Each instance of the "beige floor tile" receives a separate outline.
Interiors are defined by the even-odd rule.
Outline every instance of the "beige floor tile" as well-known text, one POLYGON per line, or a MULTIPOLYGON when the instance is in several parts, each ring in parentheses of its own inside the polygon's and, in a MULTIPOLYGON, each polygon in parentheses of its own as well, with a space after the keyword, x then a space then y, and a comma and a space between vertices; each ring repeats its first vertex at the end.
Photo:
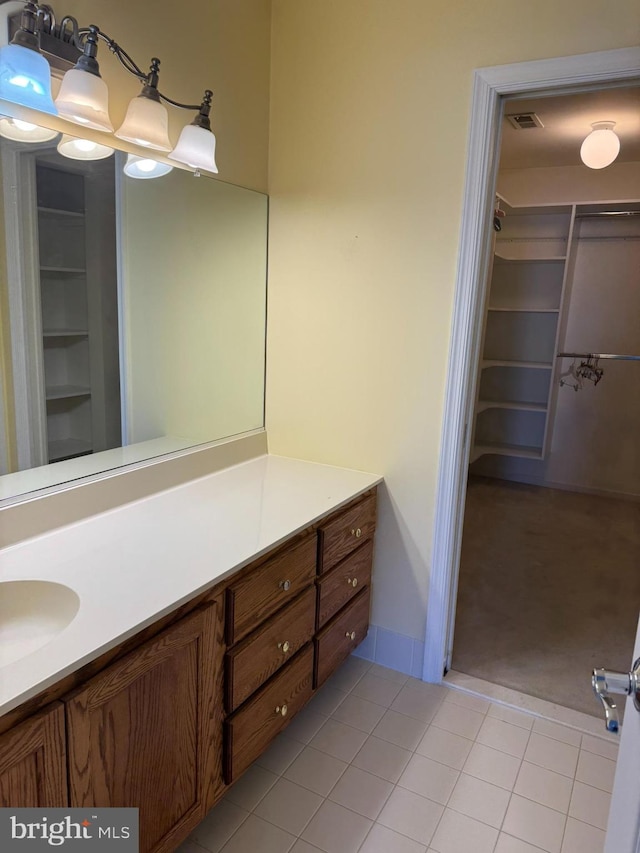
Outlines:
POLYGON ((305 708, 300 711, 283 732, 281 736, 296 740, 307 745, 327 719, 327 716, 316 712, 309 708, 305 708))
POLYGON ((302 839, 316 846, 327 853, 356 853, 370 829, 373 822, 333 802, 325 801, 302 834, 302 839))
POLYGON ((381 678, 368 672, 359 680, 352 690, 352 694, 382 706, 388 708, 402 688, 402 685, 389 679, 381 678))
POLYGON ((511 798, 502 828, 503 832, 513 836, 551 853, 560 853, 563 834, 566 818, 559 812, 514 794, 511 798))
POLYGON ((611 760, 616 761, 618 756, 619 747, 617 743, 600 738, 587 735, 583 735, 582 740, 582 749, 593 754, 602 756, 611 760))
POLYGON ((247 819, 234 834, 224 847, 221 853, 248 853, 248 851, 260 851, 260 853, 288 853, 295 842, 295 837, 261 819, 254 815, 250 815, 247 819))
POLYGON ((353 759, 368 737, 367 733, 333 719, 328 719, 310 742, 309 746, 331 755, 344 761, 349 762, 353 759))
POLYGON ((411 756, 411 752, 386 741, 370 736, 352 762, 354 766, 394 783, 398 781, 411 756))
POLYGON ((491 704, 490 701, 482 697, 456 689, 450 688, 443 701, 448 702, 464 707, 482 714, 486 714, 491 704))
POLYGON ((462 773, 447 804, 447 808, 461 813, 498 829, 501 827, 506 812, 510 797, 510 793, 504 789, 462 773))
POLYGON ((174 853, 209 853, 205 848, 188 838, 177 849, 174 853))
POLYGON ((371 733, 385 713, 385 708, 374 703, 356 696, 351 693, 338 707, 331 717, 368 733, 371 733))
POLYGON ((424 798, 410 791, 400 788, 395 788, 384 807, 378 819, 379 823, 404 835, 421 844, 428 845, 433 835, 444 810, 442 806, 424 798))
POLYGON ((254 763, 239 780, 232 785, 225 795, 226 800, 249 811, 251 811, 278 779, 277 775, 259 766, 254 763))
POLYGON ((569 810, 569 815, 574 818, 606 831, 611 797, 609 793, 576 781, 573 788, 569 810))
POLYGON ((371 667, 371 663, 360 658, 350 656, 331 677, 326 683, 327 686, 347 692, 349 692, 357 682, 371 667))
POLYGON ((473 740, 477 735, 485 719, 484 715, 472 710, 456 705, 449 703, 443 703, 440 707, 433 719, 432 724, 445 730, 473 740))
POLYGON ((322 797, 286 779, 280 779, 271 789, 255 808, 254 814, 296 836, 300 835, 323 801, 322 797))
POLYGON ((475 853, 492 853, 499 833, 496 829, 459 813, 446 809, 430 846, 438 853, 469 853, 470 848, 475 853))
POLYGON ((409 676, 392 669, 379 665, 375 663, 370 666, 369 672, 370 674, 393 681, 403 686, 409 679, 409 676))
POLYGON ((613 789, 613 784, 616 766, 616 762, 606 757, 595 755, 581 749, 576 772, 576 779, 586 784, 611 793, 613 789))
POLYGON ((603 853, 605 840, 605 832, 587 824, 569 817, 567 823, 561 853, 603 853))
POLYGON ((284 773, 284 777, 322 796, 327 796, 348 765, 344 762, 310 747, 306 747, 284 773))
POLYGON ((476 742, 473 746, 463 769, 465 773, 511 791, 515 783, 521 763, 521 759, 508 754, 476 742))
POLYGON ((531 730, 535 720, 534 716, 525 712, 502 705, 496 704, 491 704, 488 712, 488 716, 526 729, 531 730))
POLYGON ((540 718, 534 720, 533 732, 576 747, 580 747, 582 736, 580 732, 562 724, 540 718))
POLYGON ((359 853, 425 853, 425 846, 380 824, 376 823, 372 828, 360 850, 359 853))
POLYGON ((457 781, 459 775, 458 771, 416 753, 410 760, 398 782, 399 786, 441 804, 446 805, 457 781))
POLYGON ((224 845, 245 819, 249 816, 249 812, 224 799, 210 810, 204 819, 193 831, 190 837, 192 839, 212 853, 218 853, 224 845))
POLYGON ((374 730, 372 734, 377 737, 409 750, 415 750, 427 727, 427 723, 405 715, 391 709, 386 711, 374 730))
POLYGON ((305 745, 301 742, 281 735, 276 738, 268 749, 256 760, 256 764, 280 776, 290 765, 302 750, 305 745))
POLYGON ((436 690, 440 685, 423 684, 410 679, 403 687, 391 705, 392 709, 409 717, 413 717, 426 723, 430 723, 443 701, 446 688, 441 688, 441 691, 436 690))
POLYGON ((506 833, 500 833, 497 844, 495 849, 495 853, 540 853, 540 849, 521 840, 505 834, 506 833))
POLYGON ((514 788, 514 792, 526 798, 555 809, 565 814, 568 812, 573 783, 570 778, 527 762, 523 762, 514 788))
POLYGON ((394 787, 392 783, 352 766, 346 770, 329 795, 329 800, 375 821, 394 787))
POLYGON ((575 747, 537 734, 532 733, 524 756, 525 760, 553 771, 573 778, 576 770, 579 750, 575 747))
POLYGON ((429 727, 416 749, 417 753, 456 769, 461 770, 473 746, 473 741, 455 734, 436 727, 429 727))
POLYGON ((506 753, 517 758, 523 758, 530 736, 530 730, 487 716, 476 738, 477 742, 506 753))
POLYGON ((328 716, 332 714, 346 697, 348 695, 345 691, 339 690, 325 684, 317 693, 311 701, 307 704, 306 708, 316 713, 328 716))
MULTIPOLYGON (((324 853, 320 849, 299 838, 291 849, 290 853, 324 853)), ((253 852, 257 853, 257 851, 253 852)))

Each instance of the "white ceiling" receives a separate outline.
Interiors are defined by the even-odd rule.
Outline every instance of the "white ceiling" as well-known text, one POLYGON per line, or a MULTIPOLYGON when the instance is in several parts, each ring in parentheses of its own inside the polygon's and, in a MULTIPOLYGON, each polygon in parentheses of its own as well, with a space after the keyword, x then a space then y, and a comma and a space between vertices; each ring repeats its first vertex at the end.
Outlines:
POLYGON ((621 150, 616 162, 640 161, 640 87, 627 87, 606 89, 593 92, 529 99, 510 99, 505 101, 504 114, 535 112, 545 127, 517 130, 503 117, 500 169, 527 168, 550 166, 581 165, 579 150, 582 142, 591 130, 591 123, 599 121, 616 121, 614 130, 621 140, 621 150))

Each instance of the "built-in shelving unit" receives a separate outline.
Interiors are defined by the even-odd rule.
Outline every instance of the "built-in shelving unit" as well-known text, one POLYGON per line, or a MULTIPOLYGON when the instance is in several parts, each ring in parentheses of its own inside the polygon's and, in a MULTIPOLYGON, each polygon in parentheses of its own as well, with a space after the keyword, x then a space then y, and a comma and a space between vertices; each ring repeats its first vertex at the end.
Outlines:
POLYGON ((38 162, 36 169, 36 181, 39 259, 48 461, 52 462, 92 453, 90 348, 86 269, 85 180, 83 174, 38 162))
POLYGON ((495 250, 485 324, 476 409, 472 462, 484 453, 542 459, 545 453, 551 395, 551 379, 557 351, 560 313, 562 309, 568 251, 573 220, 572 207, 552 208, 508 209, 495 242, 495 250))

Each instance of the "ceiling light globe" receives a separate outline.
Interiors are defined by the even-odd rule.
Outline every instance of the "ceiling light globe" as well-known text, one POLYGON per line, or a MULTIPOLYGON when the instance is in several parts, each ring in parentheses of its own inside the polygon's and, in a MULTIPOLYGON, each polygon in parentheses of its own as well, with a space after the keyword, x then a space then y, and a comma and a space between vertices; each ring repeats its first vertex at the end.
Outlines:
POLYGON ((49 141, 58 136, 58 132, 28 122, 12 118, 4 117, 0 119, 0 136, 13 141, 28 143, 39 143, 49 141))
POLYGON ((104 159, 110 156, 114 153, 114 149, 91 140, 81 139, 67 135, 63 135, 57 147, 58 152, 62 155, 68 158, 78 160, 95 160, 104 159))
POLYGON ((580 156, 584 164, 591 169, 602 169, 614 162, 620 152, 620 140, 613 130, 616 122, 597 122, 591 125, 593 129, 583 142, 580 151, 580 156))
POLYGON ((180 135, 176 148, 169 154, 169 158, 184 163, 194 169, 203 170, 214 173, 218 173, 215 157, 216 138, 210 130, 191 124, 184 127, 180 135))
POLYGON ((50 67, 46 59, 35 50, 15 44, 10 44, 0 48, 0 99, 54 115, 58 112, 51 95, 51 78, 50 67))
POLYGON ((130 101, 124 121, 115 134, 119 138, 155 150, 166 152, 171 151, 172 146, 168 133, 168 113, 163 104, 141 94, 130 101))
POLYGON ((124 173, 131 178, 142 179, 151 179, 161 177, 173 171, 173 167, 168 164, 156 161, 150 158, 147 158, 132 154, 129 154, 124 169, 124 173))

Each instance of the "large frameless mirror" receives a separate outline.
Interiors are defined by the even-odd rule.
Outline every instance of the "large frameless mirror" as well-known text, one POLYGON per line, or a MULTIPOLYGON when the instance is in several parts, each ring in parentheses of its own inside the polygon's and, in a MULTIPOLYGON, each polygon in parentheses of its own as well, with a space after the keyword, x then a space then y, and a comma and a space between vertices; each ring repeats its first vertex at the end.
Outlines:
POLYGON ((188 447, 259 428, 263 425, 266 279, 267 199, 263 194, 176 169, 153 180, 139 180, 154 170, 153 162, 129 161, 125 174, 126 155, 118 151, 101 159, 83 159, 82 147, 72 156, 59 153, 74 140, 56 138, 30 144, 5 138, 0 139, 1 184, 0 263, 0 500, 11 501, 28 493, 188 447))

